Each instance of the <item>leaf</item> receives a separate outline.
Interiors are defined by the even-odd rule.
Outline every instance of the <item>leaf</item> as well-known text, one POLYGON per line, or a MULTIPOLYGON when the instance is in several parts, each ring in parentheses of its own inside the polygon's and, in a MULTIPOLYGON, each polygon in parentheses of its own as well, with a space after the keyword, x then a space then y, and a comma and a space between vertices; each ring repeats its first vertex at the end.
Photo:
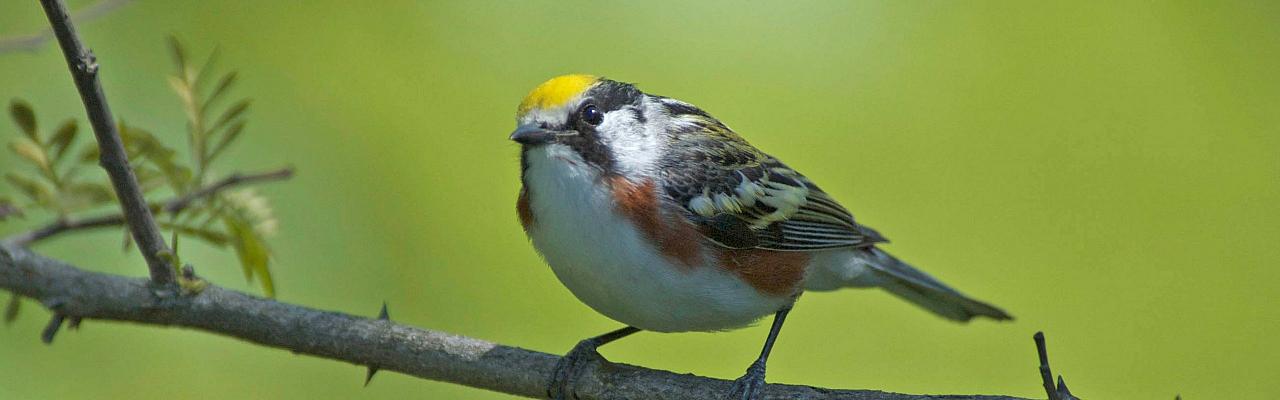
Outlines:
POLYGON ((10 298, 5 307, 3 319, 6 326, 12 324, 16 319, 19 313, 21 304, 20 297, 16 294, 10 294, 10 298))
POLYGON ((166 175, 154 167, 138 165, 133 168, 141 190, 145 193, 164 186, 168 183, 168 179, 166 175))
MULTIPOLYGON (((163 183, 167 183, 176 191, 181 192, 191 181, 193 174, 190 169, 177 163, 175 159, 176 152, 162 143, 150 133, 144 130, 121 123, 120 128, 121 136, 130 158, 134 160, 135 172, 140 175, 152 172, 159 172, 164 179, 163 183), (144 161, 154 165, 157 170, 144 172, 144 161)), ((154 174, 148 178, 155 178, 154 174)), ((142 181, 141 175, 138 180, 142 181)))
POLYGON ((219 197, 225 208, 218 211, 226 228, 232 244, 240 257, 247 278, 251 279, 255 276, 261 278, 264 289, 270 297, 275 295, 269 269, 270 250, 264 238, 274 233, 277 224, 266 198, 259 196, 252 190, 241 190, 224 194, 219 197))
POLYGON ((25 138, 19 138, 9 143, 10 150, 21 157, 26 159, 39 168, 43 170, 47 170, 49 166, 47 157, 39 144, 25 138))
POLYGON ((59 203, 62 209, 71 212, 88 209, 98 205, 114 202, 115 198, 113 190, 102 183, 90 182, 76 182, 68 185, 61 190, 58 194, 59 203))
POLYGON ((49 149, 53 154, 53 163, 58 163, 64 156, 77 135, 78 129, 77 121, 73 119, 69 119, 60 126, 52 137, 49 142, 49 149))
POLYGON ((203 87, 208 77, 208 74, 213 70, 213 66, 218 59, 219 51, 216 46, 210 53, 205 62, 199 69, 195 71, 195 76, 192 80, 192 87, 198 90, 203 87))
POLYGON ((203 112, 207 113, 210 106, 216 102, 222 96, 233 86, 237 78, 237 72, 233 71, 223 76, 212 90, 205 100, 203 112))
POLYGON ((172 90, 179 96, 183 103, 184 107, 189 119, 196 117, 193 107, 195 99, 195 95, 192 89, 185 80, 179 77, 170 76, 167 80, 172 90))
POLYGON ((182 264, 179 251, 179 234, 176 230, 172 234, 172 241, 171 246, 173 254, 173 259, 171 263, 176 269, 180 269, 182 264))
POLYGON ((169 36, 168 39, 172 55, 179 72, 179 76, 186 80, 187 68, 187 58, 185 50, 178 39, 173 36, 169 36))
POLYGON ((6 173, 5 178, 9 183, 17 188, 33 202, 42 206, 48 206, 52 204, 54 197, 54 191, 44 182, 14 173, 6 173))
POLYGON ((228 231, 233 246, 237 254, 246 277, 251 282, 255 276, 260 278, 264 293, 269 297, 274 297, 274 285, 269 269, 270 252, 265 242, 253 228, 251 224, 240 215, 234 213, 223 217, 223 221, 228 231))
POLYGON ((230 212, 240 215, 251 224, 252 228, 264 237, 274 235, 278 222, 269 203, 268 199, 259 195, 253 189, 246 189, 227 193, 221 196, 230 212))
POLYGON ((249 99, 242 99, 228 108, 208 130, 208 132, 215 132, 242 115, 249 107, 252 101, 249 99))
POLYGON ((215 159, 232 143, 238 138, 243 131, 246 123, 245 121, 239 121, 228 128, 210 152, 207 158, 210 162, 215 159))
POLYGON ((193 178, 193 173, 191 169, 173 162, 166 162, 158 164, 167 181, 174 191, 180 193, 189 185, 193 178))
POLYGON ((219 247, 224 247, 231 241, 227 234, 207 228, 188 225, 165 222, 158 223, 162 228, 171 229, 178 233, 200 239, 212 245, 219 247))
POLYGON ((88 146, 78 157, 78 162, 82 164, 95 164, 99 162, 100 156, 100 149, 96 146, 88 146))
POLYGON ((11 116, 23 132, 34 142, 39 143, 40 141, 38 133, 35 115, 30 105, 24 101, 15 99, 10 103, 10 112, 11 116))
POLYGON ((154 161, 158 159, 166 159, 170 160, 175 156, 176 152, 159 141, 154 135, 147 131, 139 128, 120 123, 118 128, 124 145, 131 160, 144 157, 154 161))

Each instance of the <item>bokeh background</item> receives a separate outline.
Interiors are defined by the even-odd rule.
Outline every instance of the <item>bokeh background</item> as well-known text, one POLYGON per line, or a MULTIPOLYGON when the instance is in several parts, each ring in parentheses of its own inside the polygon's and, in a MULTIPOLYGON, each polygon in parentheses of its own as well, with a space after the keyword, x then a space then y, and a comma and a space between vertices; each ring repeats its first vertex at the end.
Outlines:
MULTIPOLYGON (((760 146, 812 177, 867 222, 894 240, 889 249, 969 293, 1003 306, 1019 319, 1011 323, 952 324, 875 290, 806 294, 789 320, 770 364, 769 381, 918 393, 983 393, 1041 397, 1031 334, 1046 330, 1054 366, 1081 396, 1100 399, 1261 398, 1272 396, 1279 359, 1280 245, 1280 2, 1021 2, 561 2, 137 1, 79 28, 102 62, 104 85, 116 114, 182 148, 185 120, 164 79, 173 70, 164 37, 176 34, 200 57, 217 46, 222 67, 242 73, 238 94, 256 99, 248 132, 217 172, 297 166, 296 179, 263 187, 281 220, 274 271, 280 301, 373 316, 385 299, 397 321, 554 353, 565 352, 578 340, 619 326, 575 301, 528 245, 512 211, 518 188, 517 146, 507 141, 515 106, 529 89, 551 76, 573 72, 600 74, 700 105, 760 146)), ((362 389, 363 368, 260 347, 205 333, 92 321, 45 347, 37 339, 48 313, 29 301, 16 324, 0 329, 0 398, 507 398, 499 394, 384 372, 362 389)), ((603 350, 611 360, 723 378, 737 377, 758 352, 768 325, 726 333, 640 334, 603 350)), ((33 52, 0 53, 0 98, 30 100, 45 123, 84 115, 60 54, 51 42, 33 52)), ((37 246, 39 251, 100 271, 143 277, 145 269, 135 252, 121 252, 118 230, 64 236, 37 246)), ((184 257, 215 283, 261 294, 242 277, 233 255, 187 242, 184 257)), ((47 24, 35 1, 1 1, 0 35, 34 33, 47 24)), ((48 215, 0 224, 0 233, 20 232, 48 215)), ((15 156, 3 154, 0 170, 19 168, 15 156)), ((6 118, 0 137, 20 135, 6 118)))

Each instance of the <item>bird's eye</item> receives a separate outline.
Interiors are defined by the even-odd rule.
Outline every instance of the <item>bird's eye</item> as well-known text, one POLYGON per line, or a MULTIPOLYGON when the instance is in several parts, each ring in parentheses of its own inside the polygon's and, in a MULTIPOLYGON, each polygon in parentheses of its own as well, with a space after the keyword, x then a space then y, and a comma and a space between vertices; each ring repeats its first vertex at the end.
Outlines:
POLYGON ((603 113, 594 105, 586 105, 581 111, 581 120, 591 125, 597 125, 603 122, 603 113))

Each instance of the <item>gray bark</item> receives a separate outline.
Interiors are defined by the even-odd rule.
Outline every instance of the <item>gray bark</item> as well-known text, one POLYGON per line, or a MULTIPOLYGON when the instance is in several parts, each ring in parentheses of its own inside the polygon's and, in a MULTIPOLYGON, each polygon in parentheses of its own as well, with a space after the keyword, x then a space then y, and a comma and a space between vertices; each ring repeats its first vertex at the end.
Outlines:
MULTIPOLYGON (((59 319, 86 319, 124 321, 148 325, 184 327, 228 336, 269 347, 403 373, 417 377, 535 398, 545 397, 545 387, 558 356, 447 333, 403 325, 391 321, 313 309, 254 296, 210 285, 199 293, 183 295, 151 285, 147 279, 124 277, 87 271, 18 247, 0 244, 0 288, 41 302, 59 319)), ((730 390, 730 381, 599 361, 581 377, 575 391, 580 399, 708 399, 721 397, 730 390)), ((919 400, 924 399, 1018 399, 1006 396, 948 395, 908 395, 869 390, 839 390, 794 385, 768 384, 763 391, 765 399, 919 400)))

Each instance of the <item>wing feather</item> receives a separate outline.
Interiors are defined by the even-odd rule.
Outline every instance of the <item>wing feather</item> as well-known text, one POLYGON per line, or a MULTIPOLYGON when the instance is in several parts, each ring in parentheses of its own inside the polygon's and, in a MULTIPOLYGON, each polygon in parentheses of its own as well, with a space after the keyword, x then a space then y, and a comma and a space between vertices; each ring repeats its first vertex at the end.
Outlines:
POLYGON ((672 115, 678 129, 670 133, 672 141, 659 166, 661 181, 668 197, 686 209, 689 219, 699 225, 707 238, 725 247, 740 248, 744 244, 752 244, 755 248, 783 251, 812 251, 831 248, 864 247, 886 240, 875 231, 858 225, 850 212, 801 174, 769 155, 753 147, 738 135, 705 113, 700 112, 672 115))

